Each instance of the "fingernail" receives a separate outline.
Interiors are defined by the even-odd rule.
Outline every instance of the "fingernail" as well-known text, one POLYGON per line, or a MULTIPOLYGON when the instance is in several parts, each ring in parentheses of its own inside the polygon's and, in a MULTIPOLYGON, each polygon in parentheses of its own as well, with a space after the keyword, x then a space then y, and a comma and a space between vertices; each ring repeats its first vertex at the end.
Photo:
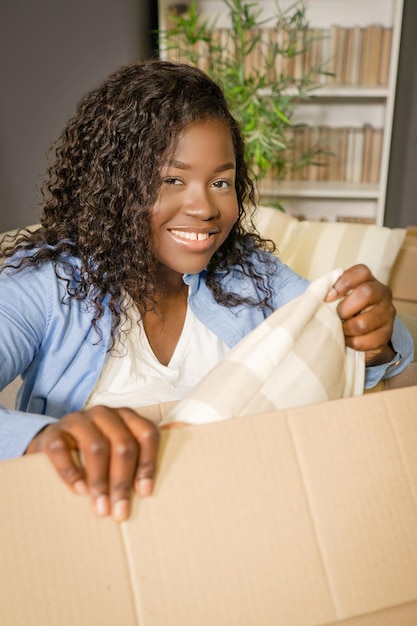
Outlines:
POLYGON ((338 293, 335 288, 331 288, 328 292, 325 299, 326 301, 334 299, 336 296, 337 298, 338 293))
POLYGON ((147 478, 142 478, 137 481, 136 486, 136 490, 137 494, 141 497, 147 497, 151 495, 153 486, 153 482, 151 479, 147 478))
POLYGON ((121 522, 127 519, 129 515, 130 505, 129 501, 125 499, 118 500, 113 506, 112 513, 113 519, 118 522, 121 522))
POLYGON ((102 496, 97 497, 94 503, 96 513, 99 517, 103 517, 109 515, 110 511, 109 502, 108 496, 104 495, 100 495, 102 496))
POLYGON ((78 480, 73 484, 73 488, 76 493, 80 495, 84 495, 88 492, 87 486, 84 480, 78 480))

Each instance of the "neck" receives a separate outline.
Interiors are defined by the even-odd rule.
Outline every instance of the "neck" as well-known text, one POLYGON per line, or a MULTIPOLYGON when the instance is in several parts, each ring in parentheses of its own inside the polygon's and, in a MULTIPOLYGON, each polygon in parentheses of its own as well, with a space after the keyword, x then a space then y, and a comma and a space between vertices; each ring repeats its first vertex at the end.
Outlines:
POLYGON ((188 286, 184 283, 182 274, 180 274, 162 266, 158 268, 158 272, 157 276, 158 282, 157 295, 157 299, 162 298, 174 298, 188 292, 188 286))

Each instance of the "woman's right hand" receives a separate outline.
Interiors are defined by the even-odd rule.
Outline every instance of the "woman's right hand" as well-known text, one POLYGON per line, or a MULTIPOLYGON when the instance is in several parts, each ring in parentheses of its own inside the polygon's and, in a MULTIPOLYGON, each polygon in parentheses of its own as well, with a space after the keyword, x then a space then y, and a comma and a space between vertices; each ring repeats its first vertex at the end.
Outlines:
POLYGON ((147 496, 152 493, 159 442, 159 430, 157 426, 131 409, 127 408, 111 408, 103 406, 95 406, 86 410, 69 414, 53 424, 47 426, 35 436, 26 450, 26 454, 45 452, 66 484, 77 494, 90 494, 95 512, 100 517, 110 515, 117 521, 124 521, 130 514, 132 488, 139 496, 147 496))

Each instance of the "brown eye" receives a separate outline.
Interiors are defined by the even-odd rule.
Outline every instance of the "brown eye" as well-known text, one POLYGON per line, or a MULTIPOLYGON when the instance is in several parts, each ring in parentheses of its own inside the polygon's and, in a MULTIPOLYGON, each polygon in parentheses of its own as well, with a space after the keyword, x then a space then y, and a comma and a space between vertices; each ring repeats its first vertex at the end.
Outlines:
POLYGON ((215 188, 222 189, 227 189, 231 187, 231 182, 227 180, 218 180, 212 183, 215 188))
POLYGON ((180 179, 172 177, 168 177, 170 178, 166 178, 161 181, 165 184, 170 185, 178 185, 182 184, 182 181, 180 179))

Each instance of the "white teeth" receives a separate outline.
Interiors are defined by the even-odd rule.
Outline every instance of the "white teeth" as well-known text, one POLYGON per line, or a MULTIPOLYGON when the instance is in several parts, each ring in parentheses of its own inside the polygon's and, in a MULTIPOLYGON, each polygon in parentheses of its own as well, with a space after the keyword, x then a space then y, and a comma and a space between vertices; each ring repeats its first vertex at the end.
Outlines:
POLYGON ((176 236, 184 239, 191 240, 196 240, 201 241, 206 240, 210 237, 208 233, 203 233, 189 232, 183 231, 171 230, 172 233, 176 236))

